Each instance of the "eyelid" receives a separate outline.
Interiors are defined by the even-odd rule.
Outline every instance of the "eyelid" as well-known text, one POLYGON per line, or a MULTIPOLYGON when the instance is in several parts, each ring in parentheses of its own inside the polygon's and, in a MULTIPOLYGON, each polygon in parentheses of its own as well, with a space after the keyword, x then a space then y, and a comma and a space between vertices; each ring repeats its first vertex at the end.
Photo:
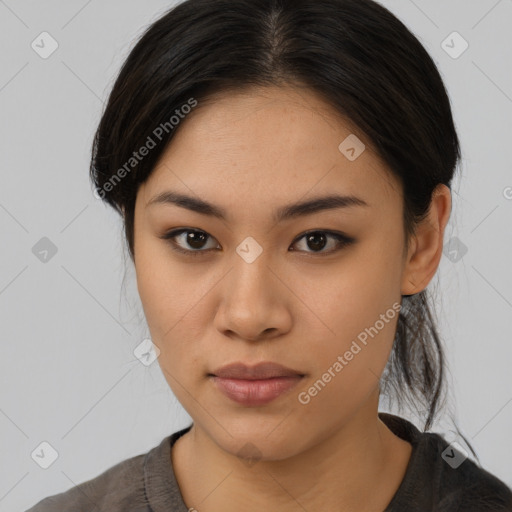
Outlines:
POLYGON ((312 251, 296 251, 312 257, 317 256, 325 256, 333 254, 338 252, 342 249, 351 245, 356 242, 356 239, 345 234, 341 232, 334 231, 326 229, 313 229, 305 232, 301 234, 296 237, 292 244, 293 245, 308 235, 318 233, 324 234, 328 237, 334 238, 337 242, 335 247, 327 251, 322 251, 318 252, 312 251))
MULTIPOLYGON (((292 246, 309 234, 322 233, 337 240, 337 244, 335 248, 328 251, 319 252, 309 251, 293 251, 296 252, 303 253, 310 256, 319 256, 332 254, 337 252, 343 248, 356 242, 356 239, 341 232, 325 229, 313 229, 302 233, 296 237, 292 243, 292 246)), ((176 251, 183 254, 196 256, 200 254, 209 253, 215 249, 208 249, 204 250, 200 249, 196 250, 192 250, 184 249, 175 243, 172 239, 184 233, 190 232, 203 233, 207 235, 210 238, 215 240, 215 238, 205 231, 195 228, 177 228, 165 233, 159 238, 169 241, 172 250, 176 251)))
POLYGON ((205 231, 199 229, 193 228, 179 228, 170 231, 159 237, 169 242, 172 250, 176 251, 183 254, 190 255, 194 256, 206 253, 210 253, 213 249, 201 250, 190 250, 184 249, 175 243, 172 239, 184 233, 193 232, 200 233, 204 233, 210 238, 215 239, 210 234, 205 231))

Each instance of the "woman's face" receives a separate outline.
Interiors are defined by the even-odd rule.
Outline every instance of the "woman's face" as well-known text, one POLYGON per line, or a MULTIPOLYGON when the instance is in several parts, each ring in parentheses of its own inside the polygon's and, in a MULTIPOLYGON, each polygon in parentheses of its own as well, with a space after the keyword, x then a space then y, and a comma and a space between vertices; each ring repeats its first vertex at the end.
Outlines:
POLYGON ((332 115, 332 110, 312 93, 297 89, 269 88, 222 96, 195 109, 184 122, 146 183, 138 191, 135 213, 135 263, 138 288, 153 342, 160 349, 159 364, 169 385, 198 428, 224 450, 235 454, 249 441, 263 458, 277 460, 295 455, 330 437, 356 418, 370 418, 376 414, 379 378, 386 364, 394 337, 403 287, 407 280, 404 272, 401 186, 387 171, 383 163, 354 137, 351 127, 332 115), (264 361, 276 362, 304 374, 291 389, 266 404, 252 405, 238 403, 221 392, 210 375, 227 363, 240 362, 251 365, 264 361), (328 196, 356 196, 361 203, 342 207, 333 200, 330 208, 285 209, 290 206, 328 196), (165 191, 183 195, 214 206, 199 213, 185 203, 150 202, 165 191), (166 233, 182 228, 200 232, 195 235, 180 234, 165 240, 166 233), (354 240, 341 246, 335 234, 354 240), (212 208, 223 213, 224 219, 212 214, 212 208), (278 213, 296 213, 277 219, 278 213), (319 233, 311 237, 303 236, 311 231, 319 233), (183 252, 173 250, 173 241, 183 252))

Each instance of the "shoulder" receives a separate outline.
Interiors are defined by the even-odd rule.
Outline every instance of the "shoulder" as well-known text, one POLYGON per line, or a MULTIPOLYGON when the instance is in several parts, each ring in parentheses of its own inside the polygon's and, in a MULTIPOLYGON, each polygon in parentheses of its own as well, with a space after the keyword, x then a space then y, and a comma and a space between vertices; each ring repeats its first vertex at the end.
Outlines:
POLYGON ((477 464, 458 448, 451 445, 440 434, 430 433, 424 433, 424 442, 429 453, 432 481, 432 491, 438 498, 437 511, 444 512, 512 512, 512 490, 501 480, 477 464))
POLYGON ((77 512, 97 512, 104 511, 115 512, 129 510, 135 512, 146 512, 150 510, 145 496, 144 475, 144 463, 148 453, 138 455, 122 461, 111 467, 96 477, 76 485, 61 493, 44 498, 25 512, 66 512, 70 511, 77 512))
POLYGON ((463 447, 456 444, 451 444, 440 434, 433 432, 422 432, 414 425, 406 419, 386 413, 379 413, 379 416, 396 435, 412 444, 413 450, 403 481, 386 511, 393 512, 414 510, 418 512, 428 511, 445 512, 512 512, 512 490, 502 481, 469 458, 463 447))

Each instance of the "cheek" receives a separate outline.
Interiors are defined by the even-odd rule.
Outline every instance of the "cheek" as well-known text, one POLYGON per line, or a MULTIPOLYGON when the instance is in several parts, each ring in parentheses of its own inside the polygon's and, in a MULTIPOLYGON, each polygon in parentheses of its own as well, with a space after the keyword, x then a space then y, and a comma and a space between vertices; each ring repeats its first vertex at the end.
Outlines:
POLYGON ((164 350, 166 345, 173 337, 179 328, 179 319, 185 315, 185 310, 188 301, 186 295, 189 288, 185 286, 182 278, 163 248, 164 244, 159 240, 153 240, 146 236, 141 235, 136 246, 136 274, 138 291, 148 325, 152 335, 153 342, 159 346, 160 350, 164 350))
MULTIPOLYGON (((205 328, 204 324, 208 317, 206 310, 207 301, 203 298, 216 281, 198 271, 191 274, 184 271, 184 267, 171 258, 169 250, 161 240, 145 239, 141 235, 139 244, 136 248, 136 274, 138 291, 153 343, 160 349, 159 363, 167 379, 170 373, 195 375, 192 370, 200 359, 198 351, 199 342, 204 335, 205 328)), ((169 381, 174 390, 175 383, 169 381)))
POLYGON ((315 287, 316 305, 320 308, 326 323, 336 334, 344 339, 355 336, 362 330, 372 325, 395 303, 400 301, 400 290, 401 276, 400 267, 397 257, 399 250, 382 251, 372 250, 370 245, 368 252, 362 251, 351 259, 344 260, 342 265, 331 271, 329 279, 324 279, 322 286, 315 287))
POLYGON ((346 368, 351 367, 350 371, 343 372, 355 376, 365 369, 372 369, 376 373, 382 370, 387 360, 392 346, 397 324, 400 301, 389 297, 389 292, 381 292, 377 286, 367 290, 365 286, 352 287, 345 283, 324 301, 318 303, 320 308, 318 315, 329 329, 322 328, 324 335, 318 341, 324 349, 315 354, 316 363, 315 367, 319 372, 326 371, 341 355, 346 361, 346 368))
POLYGON ((346 403, 360 400, 376 386, 388 359, 394 339, 400 306, 400 266, 397 262, 397 257, 400 253, 399 246, 395 251, 392 246, 388 251, 369 251, 362 254, 349 263, 347 258, 342 267, 332 273, 331 279, 323 281, 310 290, 310 301, 314 306, 314 311, 323 322, 322 332, 326 335, 317 341, 323 349, 315 351, 315 372, 313 381, 320 380, 317 387, 322 387, 324 382, 330 390, 323 399, 338 401, 342 400, 346 403))
POLYGON ((326 408, 341 414, 349 414, 361 406, 377 388, 391 350, 399 312, 389 304, 381 308, 376 307, 367 296, 364 300, 345 301, 339 303, 339 307, 332 314, 332 330, 336 333, 327 340, 319 340, 320 347, 316 348, 311 346, 308 359, 313 369, 308 380, 301 389, 303 393, 301 403, 309 402, 309 415, 322 417, 326 408), (361 306, 367 306, 366 310, 361 311, 361 306))
POLYGON ((183 272, 183 268, 172 259, 171 251, 164 240, 159 239, 151 233, 145 232, 140 234, 136 241, 135 251, 136 255, 136 274, 138 291, 147 316, 148 324, 156 329, 172 328, 174 318, 182 316, 189 301, 188 297, 195 284, 188 281, 183 272))

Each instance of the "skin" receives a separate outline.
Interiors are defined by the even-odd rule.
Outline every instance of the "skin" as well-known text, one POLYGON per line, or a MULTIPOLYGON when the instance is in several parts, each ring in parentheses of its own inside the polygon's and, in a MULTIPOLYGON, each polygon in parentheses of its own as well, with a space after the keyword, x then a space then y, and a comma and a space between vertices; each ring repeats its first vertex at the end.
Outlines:
POLYGON ((136 202, 134 239, 137 285, 153 342, 160 349, 159 363, 168 384, 195 424, 173 447, 171 459, 185 504, 199 512, 279 510, 283 512, 302 510, 384 511, 404 477, 412 446, 393 434, 378 417, 379 381, 391 351, 398 318, 397 313, 308 404, 299 403, 298 394, 309 389, 366 328, 371 326, 405 295, 423 291, 435 273, 442 254, 443 234, 451 212, 451 194, 444 184, 436 189, 428 216, 406 248, 402 220, 403 197, 401 187, 361 133, 311 91, 290 86, 251 89, 218 96, 199 105, 184 121, 147 181, 139 189, 136 202), (306 375, 296 387, 266 405, 254 408, 237 404, 219 392, 207 374, 235 360, 251 364, 262 361, 277 361, 306 375), (278 223, 271 218, 274 210, 287 204, 333 193, 355 195, 370 204, 322 211, 278 223), (171 204, 147 205, 154 196, 169 189, 206 200, 226 210, 228 218, 224 221, 171 204), (173 240, 189 252, 212 250, 193 257, 175 252, 162 235, 176 228, 196 229, 208 234, 202 245, 188 245, 185 234, 173 240), (357 240, 335 252, 336 240, 328 236, 325 248, 306 242, 305 231, 341 232, 357 240), (366 144, 366 150, 352 162, 337 147, 352 132, 366 144), (264 250, 256 260, 248 264, 235 250, 250 235, 264 250), (236 454, 249 442, 258 460, 253 465, 236 454))

